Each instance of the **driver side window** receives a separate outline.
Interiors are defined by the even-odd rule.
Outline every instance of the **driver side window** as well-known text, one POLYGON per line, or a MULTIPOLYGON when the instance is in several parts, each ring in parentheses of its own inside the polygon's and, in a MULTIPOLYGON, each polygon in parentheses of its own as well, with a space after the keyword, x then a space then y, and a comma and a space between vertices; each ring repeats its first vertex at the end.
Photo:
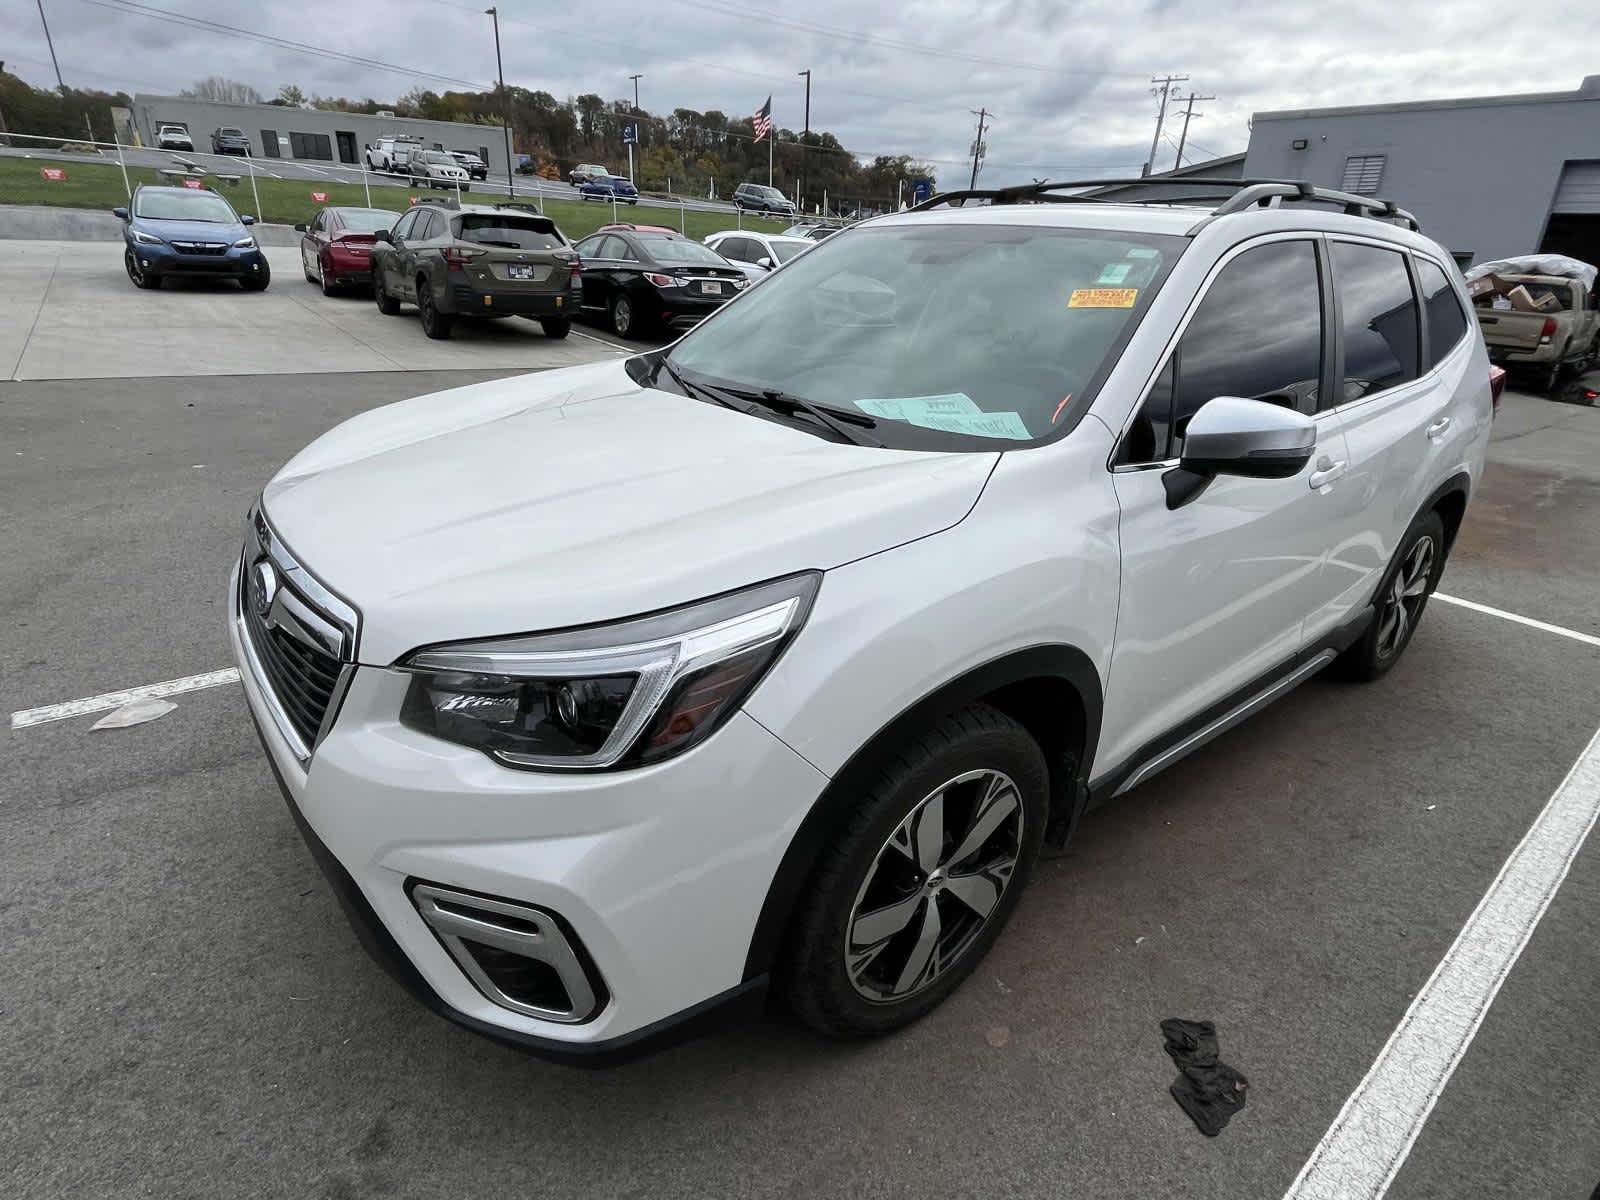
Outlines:
POLYGON ((1141 405, 1118 450, 1118 466, 1160 462, 1181 458, 1183 438, 1188 422, 1205 402, 1222 395, 1257 399, 1308 412, 1314 411, 1322 374, 1324 331, 1320 279, 1314 243, 1299 240, 1268 243, 1245 251, 1228 263, 1213 281, 1179 343, 1141 405))
POLYGON ((393 230, 392 237, 395 241, 401 241, 411 236, 419 215, 415 210, 404 215, 393 230))

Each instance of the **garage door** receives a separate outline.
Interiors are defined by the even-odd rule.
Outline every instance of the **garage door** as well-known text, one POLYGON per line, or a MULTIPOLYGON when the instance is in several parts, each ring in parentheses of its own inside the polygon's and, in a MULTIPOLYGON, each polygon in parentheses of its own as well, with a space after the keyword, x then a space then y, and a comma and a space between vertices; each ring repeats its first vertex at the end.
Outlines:
POLYGON ((1600 214, 1600 161, 1588 162, 1568 162, 1564 169, 1552 209, 1555 213, 1579 213, 1600 214))

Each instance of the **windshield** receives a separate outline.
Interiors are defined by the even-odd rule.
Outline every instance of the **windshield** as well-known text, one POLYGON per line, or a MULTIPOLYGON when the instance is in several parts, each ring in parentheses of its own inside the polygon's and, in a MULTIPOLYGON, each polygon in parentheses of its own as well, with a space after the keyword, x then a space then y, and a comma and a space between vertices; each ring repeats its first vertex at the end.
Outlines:
POLYGON ((219 130, 219 136, 243 137, 242 129, 230 127, 224 127, 219 130))
POLYGON ((519 250, 540 250, 558 248, 565 244, 549 223, 530 218, 523 219, 484 215, 480 216, 467 215, 460 218, 460 230, 457 236, 462 240, 477 244, 519 250))
POLYGON ((719 265, 727 265, 722 256, 710 248, 687 238, 663 234, 639 233, 635 235, 643 247, 655 260, 664 264, 670 263, 719 265))
POLYGON ((775 239, 769 242, 772 252, 779 263, 787 262, 800 253, 810 248, 810 243, 780 241, 775 239))
POLYGON ((238 218, 226 201, 213 193, 201 190, 178 191, 141 191, 138 196, 134 215, 141 218, 180 220, 233 224, 238 224, 238 218))
POLYGON ((163 133, 186 133, 187 131, 185 127, 177 125, 168 124, 161 126, 158 132, 163 133))
POLYGON ((418 156, 421 161, 428 163, 451 165, 457 165, 453 158, 441 152, 431 151, 427 151, 418 156))
POLYGON ((339 216, 346 230, 359 233, 374 233, 380 230, 391 229, 400 214, 385 209, 339 209, 339 216))
POLYGON ((980 441, 953 444, 989 448, 1043 438, 1086 404, 1187 242, 1179 237, 1046 227, 927 223, 871 227, 820 244, 690 333, 669 352, 674 368, 709 381, 752 390, 775 390, 878 418, 877 436, 889 445, 952 444, 949 434, 980 441))

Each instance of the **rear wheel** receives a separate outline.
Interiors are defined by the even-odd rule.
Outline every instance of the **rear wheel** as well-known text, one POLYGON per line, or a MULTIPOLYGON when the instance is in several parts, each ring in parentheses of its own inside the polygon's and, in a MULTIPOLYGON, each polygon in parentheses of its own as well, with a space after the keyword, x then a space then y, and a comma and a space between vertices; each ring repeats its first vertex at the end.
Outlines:
POLYGON ((424 332, 430 339, 441 340, 448 339, 451 335, 454 320, 452 315, 439 310, 427 278, 419 276, 416 282, 418 310, 424 332))
POLYGON ((624 294, 618 293, 611 302, 610 313, 612 327, 619 337, 630 338, 636 336, 637 332, 638 319, 630 299, 624 294))
POLYGON ((372 278, 372 286, 375 300, 377 307, 382 314, 392 316, 398 314, 400 310, 400 303, 388 293, 384 284, 382 272, 374 267, 372 278))
POLYGON ((982 703, 944 719, 902 747, 857 804, 853 814, 822 857, 798 910, 779 973, 780 987, 796 1014, 815 1029, 838 1037, 886 1033, 915 1020, 942 1002, 975 967, 1004 927, 1036 860, 1048 811, 1046 763, 1038 746, 1016 721, 982 703))
POLYGON ((334 284, 326 261, 319 259, 318 280, 323 296, 335 296, 337 289, 334 284))
POLYGON ((1539 392, 1547 394, 1553 391, 1559 379, 1561 368, 1559 362, 1541 370, 1536 377, 1536 388, 1539 392))
POLYGON ((1374 603, 1375 615, 1365 635, 1342 654, 1335 664, 1336 673, 1360 683, 1375 680, 1388 672, 1401 657, 1421 620, 1428 598, 1436 587, 1445 562, 1444 523, 1436 510, 1417 517, 1403 538, 1398 551, 1378 589, 1374 603))
POLYGON ((571 328, 571 320, 567 318, 541 318, 539 322, 545 335, 553 339, 562 339, 567 337, 571 328))

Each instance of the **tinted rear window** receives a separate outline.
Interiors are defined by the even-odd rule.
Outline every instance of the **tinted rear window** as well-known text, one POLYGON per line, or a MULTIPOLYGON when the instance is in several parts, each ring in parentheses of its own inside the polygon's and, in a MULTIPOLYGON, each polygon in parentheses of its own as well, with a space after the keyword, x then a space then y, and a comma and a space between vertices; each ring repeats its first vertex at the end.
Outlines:
POLYGON ((1467 318, 1459 300, 1444 271, 1437 265, 1425 259, 1416 258, 1422 291, 1429 338, 1429 369, 1438 364, 1461 340, 1468 328, 1467 318))
POLYGON ((659 262, 691 264, 726 265, 722 256, 710 248, 689 239, 662 234, 638 233, 636 237, 648 253, 659 262))
POLYGON ((457 236, 462 240, 481 245, 524 251, 554 249, 567 245, 550 223, 527 218, 481 215, 464 215, 459 218, 460 225, 457 236))

